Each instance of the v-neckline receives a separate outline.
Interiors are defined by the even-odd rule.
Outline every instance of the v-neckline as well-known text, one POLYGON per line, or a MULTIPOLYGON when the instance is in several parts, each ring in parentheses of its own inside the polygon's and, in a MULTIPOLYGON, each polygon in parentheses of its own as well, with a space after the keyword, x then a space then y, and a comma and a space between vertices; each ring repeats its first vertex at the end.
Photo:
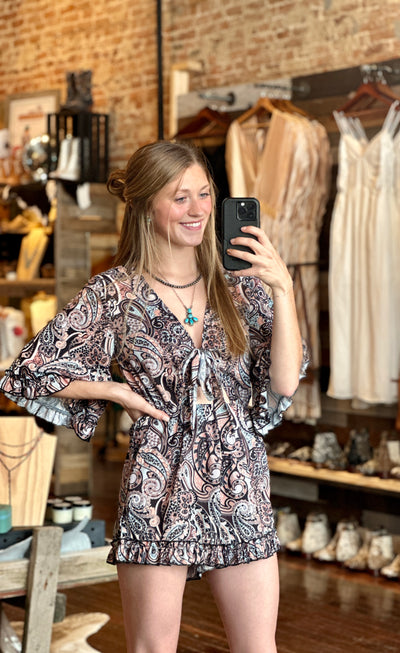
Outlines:
POLYGON ((151 286, 143 275, 141 275, 141 280, 147 289, 147 290, 152 292, 156 296, 158 301, 162 306, 165 312, 169 313, 169 314, 179 325, 184 333, 190 341, 194 349, 203 349, 204 342, 205 338, 205 331, 206 319, 210 308, 209 303, 207 298, 203 316, 203 323, 200 341, 200 345, 201 346, 197 347, 189 331, 188 331, 174 312, 165 302, 160 296, 155 289, 151 286))

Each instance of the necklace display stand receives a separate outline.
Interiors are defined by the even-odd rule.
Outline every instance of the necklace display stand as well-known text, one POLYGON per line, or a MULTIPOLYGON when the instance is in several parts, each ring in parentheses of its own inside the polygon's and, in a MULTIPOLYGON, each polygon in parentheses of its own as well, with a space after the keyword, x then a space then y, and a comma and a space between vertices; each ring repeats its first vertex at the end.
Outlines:
POLYGON ((17 268, 17 279, 21 281, 24 280, 31 280, 39 276, 39 269, 48 244, 49 239, 44 229, 40 228, 35 228, 22 239, 17 268))
POLYGON ((53 468, 57 441, 56 437, 45 433, 42 429, 38 427, 33 417, 10 417, 6 416, 0 418, 0 504, 12 505, 12 527, 33 526, 39 526, 43 524, 53 468))

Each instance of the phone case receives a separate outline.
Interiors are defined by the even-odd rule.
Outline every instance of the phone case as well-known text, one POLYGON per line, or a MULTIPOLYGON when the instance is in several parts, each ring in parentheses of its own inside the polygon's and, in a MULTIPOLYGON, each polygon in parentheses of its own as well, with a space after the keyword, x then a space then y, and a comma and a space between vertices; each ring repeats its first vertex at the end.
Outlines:
MULTIPOLYGON (((223 254, 222 256, 224 268, 232 271, 245 269, 251 267, 249 263, 236 257, 229 256, 225 251, 232 246, 230 240, 235 237, 245 235, 241 230, 242 226, 249 225, 260 226, 260 209, 258 199, 248 197, 246 198, 227 198, 222 201, 222 236, 223 254)), ((241 246, 235 246, 235 248, 244 251, 251 251, 249 248, 241 246)), ((248 235, 249 239, 255 237, 248 235)))

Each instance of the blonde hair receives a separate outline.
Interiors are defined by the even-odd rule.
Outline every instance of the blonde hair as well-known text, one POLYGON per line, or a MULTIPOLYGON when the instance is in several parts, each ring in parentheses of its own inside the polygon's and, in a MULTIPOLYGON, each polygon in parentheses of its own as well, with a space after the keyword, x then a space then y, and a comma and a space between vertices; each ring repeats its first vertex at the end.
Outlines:
POLYGON ((152 204, 156 196, 163 187, 178 178, 192 165, 199 165, 205 173, 210 186, 212 205, 212 210, 201 244, 195 248, 199 269, 205 281, 209 303, 219 318, 226 335, 229 349, 235 356, 244 353, 247 348, 247 341, 241 318, 230 291, 222 267, 215 231, 215 186, 205 158, 201 150, 189 144, 166 141, 158 141, 139 148, 129 159, 126 168, 116 170, 110 174, 107 184, 110 193, 117 196, 126 203, 119 244, 114 264, 123 266, 131 273, 135 272, 140 276, 145 269, 151 273, 159 264, 157 247, 150 217, 152 212, 152 204))

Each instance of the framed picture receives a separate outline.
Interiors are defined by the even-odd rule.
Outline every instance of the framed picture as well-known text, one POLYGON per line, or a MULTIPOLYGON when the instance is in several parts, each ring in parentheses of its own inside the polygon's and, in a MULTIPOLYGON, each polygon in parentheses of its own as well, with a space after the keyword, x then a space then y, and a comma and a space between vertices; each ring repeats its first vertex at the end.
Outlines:
POLYGON ((47 114, 57 112, 59 108, 60 93, 59 90, 49 90, 23 94, 12 95, 6 98, 5 109, 5 124, 8 128, 8 135, 10 147, 14 150, 21 148, 32 139, 47 133, 47 114))

